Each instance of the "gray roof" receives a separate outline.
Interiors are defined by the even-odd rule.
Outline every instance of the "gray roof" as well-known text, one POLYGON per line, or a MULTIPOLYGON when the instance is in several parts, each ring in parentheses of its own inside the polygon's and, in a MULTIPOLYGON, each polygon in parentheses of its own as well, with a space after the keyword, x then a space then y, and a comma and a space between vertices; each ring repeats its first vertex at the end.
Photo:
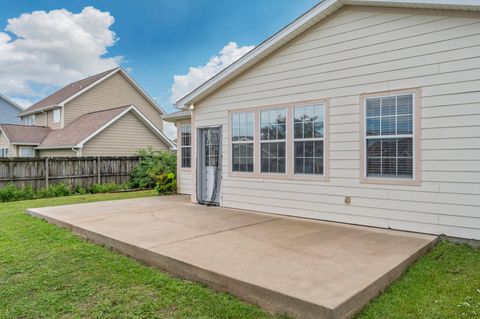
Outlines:
POLYGON ((0 129, 7 137, 11 144, 33 144, 37 145, 41 143, 47 136, 51 131, 50 127, 40 126, 14 125, 13 124, 0 124, 0 129))

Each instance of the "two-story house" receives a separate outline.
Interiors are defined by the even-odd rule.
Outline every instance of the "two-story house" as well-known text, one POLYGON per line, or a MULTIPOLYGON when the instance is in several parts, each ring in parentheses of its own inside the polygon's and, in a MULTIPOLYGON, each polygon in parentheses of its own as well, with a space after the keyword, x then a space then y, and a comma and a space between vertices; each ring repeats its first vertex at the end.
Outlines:
POLYGON ((122 68, 115 68, 69 84, 20 113, 22 125, 0 124, 0 149, 7 150, 8 157, 29 157, 38 156, 43 157, 78 156, 127 156, 134 155, 138 149, 150 147, 156 150, 167 150, 173 147, 174 143, 163 133, 163 122, 161 117, 165 112, 122 68))

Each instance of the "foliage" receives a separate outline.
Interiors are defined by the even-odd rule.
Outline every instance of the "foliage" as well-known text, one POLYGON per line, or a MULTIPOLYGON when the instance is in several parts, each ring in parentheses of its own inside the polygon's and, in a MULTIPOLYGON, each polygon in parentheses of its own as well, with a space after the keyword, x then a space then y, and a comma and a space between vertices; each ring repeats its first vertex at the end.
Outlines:
POLYGON ((0 189, 0 202, 4 202, 44 198, 49 198, 73 195, 83 195, 89 193, 97 194, 98 193, 106 193, 115 192, 123 190, 128 190, 128 184, 117 184, 113 183, 99 184, 95 184, 89 189, 79 186, 72 187, 65 183, 51 184, 48 188, 44 188, 34 191, 30 184, 25 187, 17 187, 12 184, 8 184, 1 188, 0 189))
POLYGON ((156 186, 159 181, 159 179, 162 175, 171 173, 175 174, 176 170, 176 154, 169 151, 155 151, 151 148, 138 150, 137 154, 140 158, 140 162, 133 170, 129 184, 130 188, 152 188, 156 186))
POLYGON ((176 175, 173 173, 164 173, 166 174, 161 174, 158 178, 158 180, 155 189, 156 190, 158 194, 171 194, 175 193, 177 188, 177 184, 176 175))
POLYGON ((80 203, 108 200, 155 196, 155 191, 147 191, 62 197, 19 202, 4 203, 0 205, 0 318, 172 318, 181 319, 185 318, 264 319, 273 317, 255 306, 247 304, 228 294, 215 292, 203 285, 173 277, 153 267, 149 267, 115 251, 81 239, 70 231, 29 216, 24 212, 27 208, 80 203))

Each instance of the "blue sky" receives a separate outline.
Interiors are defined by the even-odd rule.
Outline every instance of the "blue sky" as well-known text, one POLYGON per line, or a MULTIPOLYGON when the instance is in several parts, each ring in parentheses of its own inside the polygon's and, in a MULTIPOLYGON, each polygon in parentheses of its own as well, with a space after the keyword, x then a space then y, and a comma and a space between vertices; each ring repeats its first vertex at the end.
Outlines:
MULTIPOLYGON (((7 27, 7 19, 17 17, 21 14, 39 10, 48 11, 64 8, 73 13, 79 13, 87 6, 91 6, 103 12, 107 11, 115 18, 115 23, 109 27, 119 37, 115 45, 107 47, 108 53, 105 57, 124 56, 121 65, 130 70, 133 77, 163 106, 169 111, 174 110, 170 102, 171 88, 173 81, 173 76, 187 74, 190 66, 202 66, 232 40, 240 46, 256 45, 316 4, 319 0, 229 0, 225 1, 201 0, 149 0, 121 1, 49 1, 45 0, 25 1, 1 1, 0 20, 0 29, 7 27)), ((46 84, 45 95, 57 87, 59 83, 52 83, 51 87, 46 84)), ((2 30, 16 40, 15 34, 2 30)), ((38 89, 38 84, 32 83, 31 85, 38 89)), ((22 97, 34 99, 27 94, 22 97)))

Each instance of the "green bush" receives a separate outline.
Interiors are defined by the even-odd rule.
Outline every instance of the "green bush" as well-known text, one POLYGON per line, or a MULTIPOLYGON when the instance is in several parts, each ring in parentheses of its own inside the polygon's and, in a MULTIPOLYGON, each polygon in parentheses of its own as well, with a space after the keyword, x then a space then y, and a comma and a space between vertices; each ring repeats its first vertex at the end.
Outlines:
POLYGON ((162 174, 158 176, 158 180, 155 189, 159 194, 172 194, 176 192, 177 188, 177 182, 175 173, 165 173, 167 174, 162 174))
POLYGON ((128 189, 128 184, 127 184, 126 184, 104 183, 106 184, 94 184, 91 189, 91 193, 95 194, 100 193, 104 193, 115 192, 128 189))
POLYGON ((140 161, 131 174, 131 178, 129 184, 130 188, 151 188, 156 187, 160 177, 164 174, 169 174, 171 173, 175 174, 176 170, 176 154, 169 151, 154 151, 150 148, 148 149, 143 149, 138 151, 137 154, 140 158, 140 161))
POLYGON ((12 184, 8 184, 1 188, 0 189, 0 201, 4 202, 11 201, 26 199, 30 199, 34 198, 34 193, 32 187, 29 185, 23 188, 19 188, 15 186, 12 184))

